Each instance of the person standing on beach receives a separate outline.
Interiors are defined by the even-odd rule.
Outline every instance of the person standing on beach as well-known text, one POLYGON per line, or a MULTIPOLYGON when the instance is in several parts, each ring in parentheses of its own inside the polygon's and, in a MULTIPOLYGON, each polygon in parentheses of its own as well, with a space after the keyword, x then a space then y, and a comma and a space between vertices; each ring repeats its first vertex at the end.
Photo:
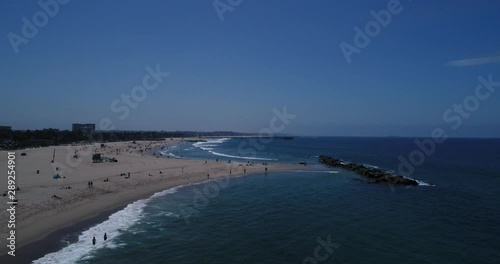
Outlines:
POLYGON ((107 239, 107 234, 105 232, 104 237, 104 241, 108 240, 107 239))
POLYGON ((93 245, 97 244, 96 243, 96 240, 95 235, 92 240, 93 245))

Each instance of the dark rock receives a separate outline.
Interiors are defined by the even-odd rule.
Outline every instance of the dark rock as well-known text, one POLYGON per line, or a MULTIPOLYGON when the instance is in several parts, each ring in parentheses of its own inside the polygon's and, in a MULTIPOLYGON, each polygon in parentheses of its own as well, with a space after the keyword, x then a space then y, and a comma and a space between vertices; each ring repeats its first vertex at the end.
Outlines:
POLYGON ((328 166, 341 168, 358 173, 358 174, 368 178, 374 180, 374 183, 387 183, 391 184, 414 185, 418 185, 418 182, 412 179, 406 178, 402 176, 398 175, 394 175, 390 173, 374 168, 368 168, 362 165, 351 163, 347 163, 337 159, 327 156, 320 156, 319 159, 320 163, 322 163, 328 166))

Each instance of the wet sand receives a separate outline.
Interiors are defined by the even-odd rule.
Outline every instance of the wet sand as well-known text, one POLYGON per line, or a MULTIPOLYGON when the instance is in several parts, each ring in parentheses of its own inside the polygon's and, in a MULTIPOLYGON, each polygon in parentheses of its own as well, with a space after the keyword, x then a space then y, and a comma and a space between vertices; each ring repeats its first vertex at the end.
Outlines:
MULTIPOLYGON (((177 186, 207 180, 207 174, 213 179, 229 175, 229 170, 233 171, 231 177, 242 175, 245 168, 247 174, 264 172, 266 166, 269 172, 285 171, 303 168, 303 166, 287 164, 275 164, 246 166, 244 162, 209 161, 182 159, 158 157, 144 154, 157 148, 178 143, 181 140, 163 140, 161 141, 138 141, 134 144, 130 142, 106 143, 103 149, 100 144, 49 147, 16 151, 16 184, 21 190, 15 193, 19 202, 16 209, 16 251, 29 244, 42 239, 48 235, 64 228, 97 216, 101 213, 114 211, 137 200, 147 198, 153 194, 177 186), (92 153, 100 153, 107 158, 116 158, 118 162, 92 163, 92 153), (62 179, 53 179, 55 172, 60 175, 62 179), (50 163, 55 149, 56 155, 54 163, 50 163), (90 180, 94 183, 92 189, 87 185, 90 180), (126 177, 130 171, 130 178, 126 177), (24 151, 27 155, 21 156, 24 151), (77 159, 72 156, 79 155, 77 159)), ((0 235, 6 238, 8 230, 7 197, 0 196, 1 210, 5 213, 0 214, 0 226, 0 235)), ((7 153, 3 150, 0 154, 0 163, 7 167, 7 153)), ((0 181, 0 190, 7 190, 7 180, 0 181)), ((0 249, 0 255, 8 253, 5 246, 0 249)))

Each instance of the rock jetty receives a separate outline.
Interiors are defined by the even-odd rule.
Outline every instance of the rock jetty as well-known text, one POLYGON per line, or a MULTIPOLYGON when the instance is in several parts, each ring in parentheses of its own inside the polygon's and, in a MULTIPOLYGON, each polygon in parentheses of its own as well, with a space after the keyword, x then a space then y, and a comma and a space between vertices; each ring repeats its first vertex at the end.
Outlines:
POLYGON ((320 156, 319 159, 320 163, 324 164, 331 167, 335 167, 342 168, 346 170, 353 171, 367 178, 372 179, 376 183, 402 184, 403 185, 418 185, 418 182, 412 179, 406 178, 402 176, 398 175, 394 175, 390 173, 374 168, 369 168, 359 164, 351 163, 344 162, 338 159, 333 158, 329 156, 320 156))

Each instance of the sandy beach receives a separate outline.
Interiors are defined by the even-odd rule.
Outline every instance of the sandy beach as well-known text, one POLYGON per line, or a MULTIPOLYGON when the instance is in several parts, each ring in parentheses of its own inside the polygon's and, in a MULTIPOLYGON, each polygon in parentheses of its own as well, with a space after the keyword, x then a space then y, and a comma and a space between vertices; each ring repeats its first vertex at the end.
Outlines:
MULTIPOLYGON (((209 160, 206 165, 204 160, 194 160, 159 157, 145 154, 156 148, 176 144, 181 140, 148 141, 107 143, 104 148, 99 144, 48 147, 15 151, 16 155, 16 186, 21 189, 15 193, 18 203, 16 210, 16 249, 38 240, 59 229, 97 215, 101 212, 120 207, 139 199, 146 198, 157 192, 180 185, 207 180, 207 174, 213 179, 225 176, 241 176, 246 168, 246 174, 264 172, 266 166, 269 172, 292 170, 302 166, 287 164, 255 164, 249 167, 243 162, 233 162, 209 160), (108 158, 116 158, 118 162, 92 163, 92 153, 99 153, 108 158), (56 173, 60 175, 61 179, 53 179, 56 173), (88 182, 93 181, 93 187, 89 189, 88 182), (55 149, 55 161, 51 162, 55 149), (27 156, 20 156, 24 152, 27 156)), ((2 214, 0 214, 0 235, 5 238, 9 229, 7 228, 8 216, 6 212, 8 196, 0 196, 2 214)), ((0 163, 7 167, 7 152, 2 150, 0 157, 0 163)), ((0 185, 3 194, 7 187, 7 177, 5 176, 0 185)), ((0 256, 7 253, 7 247, 1 247, 0 256)))

